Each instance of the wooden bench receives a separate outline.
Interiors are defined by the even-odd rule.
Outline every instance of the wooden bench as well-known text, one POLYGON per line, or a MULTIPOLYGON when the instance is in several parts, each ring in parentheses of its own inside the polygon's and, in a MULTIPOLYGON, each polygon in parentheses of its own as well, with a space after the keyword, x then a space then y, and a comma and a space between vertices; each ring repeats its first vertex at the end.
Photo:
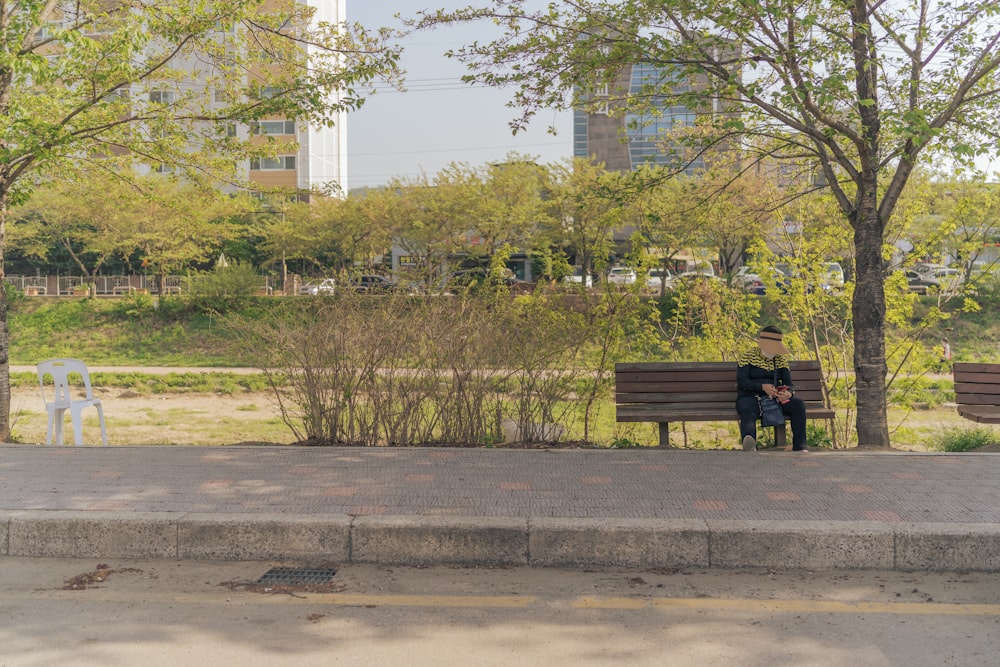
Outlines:
MULTIPOLYGON (((616 395, 616 418, 618 422, 654 422, 659 424, 659 446, 669 447, 669 425, 674 422, 739 420, 735 405, 737 391, 736 382, 737 364, 733 362, 678 362, 616 363, 615 375, 616 395)), ((805 402, 807 419, 825 419, 833 422, 835 411, 825 407, 823 402, 821 365, 818 361, 790 361, 791 373, 797 396, 805 402)), ((775 444, 783 448, 786 443, 786 426, 777 426, 775 430, 775 444)))
POLYGON ((963 363, 954 363, 953 372, 955 383, 956 402, 958 406, 958 414, 965 418, 979 423, 996 424, 1000 423, 1000 364, 976 363, 963 363))

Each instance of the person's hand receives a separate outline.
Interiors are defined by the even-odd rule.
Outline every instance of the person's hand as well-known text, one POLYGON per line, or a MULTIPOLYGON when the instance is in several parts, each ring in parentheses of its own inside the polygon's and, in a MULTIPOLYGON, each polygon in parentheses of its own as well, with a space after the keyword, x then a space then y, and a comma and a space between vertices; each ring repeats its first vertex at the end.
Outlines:
POLYGON ((788 389, 784 389, 777 392, 776 397, 779 402, 784 403, 788 402, 793 396, 792 392, 788 389))
POLYGON ((768 396, 772 398, 776 398, 778 392, 773 384, 762 384, 761 387, 762 391, 768 396))

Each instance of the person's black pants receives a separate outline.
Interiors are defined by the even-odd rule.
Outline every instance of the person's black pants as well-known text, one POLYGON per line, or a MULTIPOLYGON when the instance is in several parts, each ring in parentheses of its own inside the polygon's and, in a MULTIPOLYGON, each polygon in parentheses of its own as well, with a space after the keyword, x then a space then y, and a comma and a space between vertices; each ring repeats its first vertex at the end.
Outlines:
MULTIPOLYGON (((793 396, 787 403, 781 405, 782 411, 791 425, 793 450, 803 449, 806 445, 806 410, 803 400, 793 396)), ((741 441, 747 434, 757 439, 757 423, 760 417, 760 411, 757 399, 753 396, 740 396, 736 402, 736 409, 739 414, 740 426, 740 435, 741 441)))

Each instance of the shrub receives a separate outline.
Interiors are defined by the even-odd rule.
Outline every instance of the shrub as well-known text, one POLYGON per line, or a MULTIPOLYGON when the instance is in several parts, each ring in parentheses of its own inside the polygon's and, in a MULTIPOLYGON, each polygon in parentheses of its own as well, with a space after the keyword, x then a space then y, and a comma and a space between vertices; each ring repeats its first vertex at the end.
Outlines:
POLYGON ((996 443, 1000 440, 994 432, 984 428, 963 429, 957 428, 944 430, 937 443, 938 449, 945 452, 963 452, 996 443))
MULTIPOLYGON (((577 300, 530 296, 507 298, 468 295, 444 299, 409 299, 396 294, 376 297, 346 293, 330 299, 301 301, 295 314, 276 307, 258 317, 232 316, 225 318, 243 350, 271 381, 285 422, 299 439, 313 444, 400 445, 429 444, 492 444, 509 432, 522 442, 556 441, 564 437, 566 422, 575 415, 575 404, 590 398, 579 393, 584 376, 607 376, 613 355, 601 359, 601 370, 581 358, 587 344, 602 335, 599 323, 589 320, 577 300)), ((604 391, 602 384, 587 391, 604 391)))

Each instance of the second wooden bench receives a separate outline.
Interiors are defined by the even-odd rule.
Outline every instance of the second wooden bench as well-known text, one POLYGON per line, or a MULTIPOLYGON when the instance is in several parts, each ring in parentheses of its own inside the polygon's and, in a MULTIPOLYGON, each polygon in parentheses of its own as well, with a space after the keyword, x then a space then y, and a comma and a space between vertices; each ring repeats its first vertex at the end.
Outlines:
POLYGON ((956 400, 959 415, 965 418, 979 423, 996 424, 1000 423, 1000 364, 976 363, 955 363, 953 370, 955 385, 956 400))

